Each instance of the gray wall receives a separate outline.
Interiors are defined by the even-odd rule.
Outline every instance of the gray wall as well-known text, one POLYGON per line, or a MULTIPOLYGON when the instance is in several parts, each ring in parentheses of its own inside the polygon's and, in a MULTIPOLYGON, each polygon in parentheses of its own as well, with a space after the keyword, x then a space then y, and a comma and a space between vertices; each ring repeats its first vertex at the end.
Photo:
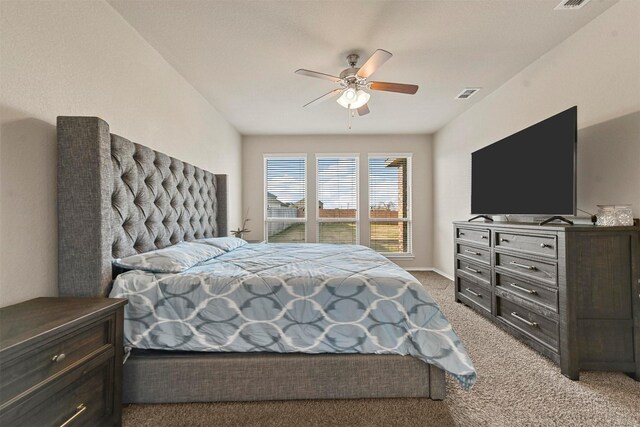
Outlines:
POLYGON ((56 135, 55 123, 57 115, 96 115, 110 123, 113 132, 211 171, 230 174, 230 228, 240 224, 240 149, 240 136, 232 126, 150 46, 139 35, 110 5, 102 1, 59 2, 55 1, 0 1, 0 307, 38 296, 55 296, 57 292, 56 135))
POLYGON ((578 133, 578 157, 577 162, 579 167, 577 187, 578 191, 578 207, 591 212, 596 211, 596 204, 632 204, 634 209, 634 217, 640 217, 640 111, 581 129, 578 133))
POLYGON ((640 109, 640 1, 622 1, 616 4, 516 75, 502 86, 438 131, 434 137, 434 266, 448 274, 453 274, 453 246, 451 221, 468 219, 470 212, 470 153, 528 126, 574 105, 578 105, 578 207, 593 211, 595 204, 612 203, 633 203, 636 215, 640 216, 640 173, 639 138, 637 114, 640 109))

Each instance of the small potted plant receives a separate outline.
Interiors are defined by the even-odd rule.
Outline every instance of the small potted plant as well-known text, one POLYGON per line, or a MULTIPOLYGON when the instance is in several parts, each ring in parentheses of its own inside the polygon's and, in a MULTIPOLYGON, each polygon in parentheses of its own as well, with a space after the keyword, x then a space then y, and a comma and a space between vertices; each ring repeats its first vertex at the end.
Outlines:
POLYGON ((247 229, 246 227, 247 223, 251 220, 248 217, 248 211, 249 213, 248 209, 247 212, 243 221, 242 227, 237 229, 230 232, 231 234, 238 238, 243 238, 244 233, 248 233, 252 230, 247 229))

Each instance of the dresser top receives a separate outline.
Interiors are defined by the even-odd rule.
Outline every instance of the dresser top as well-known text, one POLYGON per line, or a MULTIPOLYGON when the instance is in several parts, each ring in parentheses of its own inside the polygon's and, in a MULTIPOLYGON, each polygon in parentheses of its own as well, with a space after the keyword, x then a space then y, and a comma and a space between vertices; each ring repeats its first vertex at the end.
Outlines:
POLYGON ((113 311, 127 303, 126 299, 97 298, 53 297, 41 297, 10 306, 0 308, 0 352, 46 334, 53 333, 61 333, 83 323, 99 317, 113 311))
POLYGON ((572 231, 640 231, 640 226, 599 226, 588 224, 576 224, 572 225, 564 223, 557 223, 541 225, 531 222, 514 222, 496 221, 492 222, 486 221, 475 221, 471 222, 467 221, 454 221, 453 223, 457 226, 491 227, 528 229, 571 232, 572 231))

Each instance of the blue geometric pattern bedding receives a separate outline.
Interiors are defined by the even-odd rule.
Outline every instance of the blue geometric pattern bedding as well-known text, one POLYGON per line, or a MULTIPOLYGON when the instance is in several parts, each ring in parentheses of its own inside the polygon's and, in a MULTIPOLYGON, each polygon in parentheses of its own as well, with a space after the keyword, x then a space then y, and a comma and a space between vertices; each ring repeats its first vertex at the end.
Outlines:
POLYGON ((130 299, 125 309, 125 346, 144 349, 227 352, 365 353, 410 355, 450 372, 468 390, 476 380, 476 371, 461 342, 435 302, 415 278, 381 255, 363 246, 353 245, 299 244, 249 244, 238 248, 177 274, 163 274, 132 270, 116 277, 110 297, 130 299))

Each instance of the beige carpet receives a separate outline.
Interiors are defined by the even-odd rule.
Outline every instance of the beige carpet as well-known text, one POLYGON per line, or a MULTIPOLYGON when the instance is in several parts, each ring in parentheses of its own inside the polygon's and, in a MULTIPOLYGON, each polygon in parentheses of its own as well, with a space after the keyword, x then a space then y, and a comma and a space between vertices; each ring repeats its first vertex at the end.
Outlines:
POLYGON ((448 397, 442 403, 424 399, 347 400, 153 405, 128 405, 123 410, 124 426, 450 426, 640 426, 640 383, 620 373, 583 372, 579 382, 574 382, 561 375, 557 366, 464 306, 453 301, 453 283, 434 273, 415 273, 416 277, 426 286, 456 330, 475 364, 479 380, 470 392, 464 392, 448 377, 448 397))

